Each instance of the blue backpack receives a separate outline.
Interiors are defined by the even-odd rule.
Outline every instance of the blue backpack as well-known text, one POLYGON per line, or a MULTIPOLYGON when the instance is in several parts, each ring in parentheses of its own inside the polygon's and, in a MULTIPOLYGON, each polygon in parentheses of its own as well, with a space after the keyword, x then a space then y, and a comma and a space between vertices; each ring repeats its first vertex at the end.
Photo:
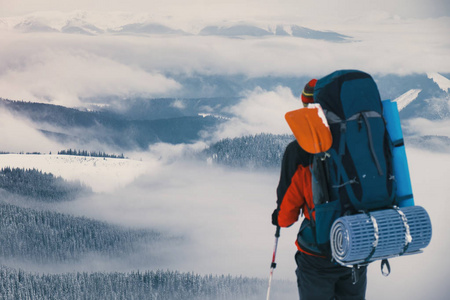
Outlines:
POLYGON ((396 187, 393 168, 392 143, 386 128, 386 124, 383 115, 381 98, 375 82, 369 74, 355 70, 339 70, 317 81, 314 93, 314 101, 322 106, 329 124, 333 139, 332 147, 328 151, 314 155, 311 166, 313 199, 315 207, 315 220, 312 225, 314 229, 317 246, 323 253, 330 254, 330 230, 333 223, 339 217, 360 212, 365 212, 392 207, 396 202, 396 187))

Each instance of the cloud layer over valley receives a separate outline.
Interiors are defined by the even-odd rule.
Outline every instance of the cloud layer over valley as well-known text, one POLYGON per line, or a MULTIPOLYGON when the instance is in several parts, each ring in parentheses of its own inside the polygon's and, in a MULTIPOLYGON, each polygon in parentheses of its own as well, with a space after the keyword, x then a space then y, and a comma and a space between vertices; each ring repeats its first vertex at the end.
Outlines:
MULTIPOLYGON (((109 262, 100 257, 91 259, 88 264, 45 266, 45 270, 120 270, 166 268, 189 272, 193 271, 205 274, 226 274, 263 277, 268 276, 269 265, 272 252, 274 227, 270 223, 270 215, 275 206, 275 191, 278 181, 278 172, 251 172, 243 170, 235 170, 187 161, 179 161, 168 164, 155 163, 141 174, 137 179, 127 185, 67 203, 52 205, 52 209, 77 216, 84 216, 131 228, 147 228, 157 230, 165 235, 179 238, 160 245, 159 249, 149 250, 141 256, 124 258, 109 262), (160 257, 159 261, 151 260, 154 256, 160 257)), ((449 154, 439 154, 408 147, 408 154, 416 204, 424 206, 430 215, 433 226, 433 240, 423 254, 391 259, 392 273, 387 279, 380 274, 378 262, 370 266, 368 298, 388 298, 401 292, 404 299, 422 299, 431 293, 422 286, 432 287, 435 299, 443 299, 446 292, 445 272, 449 265, 444 255, 450 248, 446 227, 446 212, 449 208, 445 197, 450 191, 446 181, 450 168, 442 168, 442 162, 448 161, 449 154)), ((298 226, 282 230, 277 259, 278 265, 274 278, 295 280, 293 256, 295 252, 295 240, 298 226)), ((91 178, 92 186, 102 185, 103 180, 91 178)), ((119 168, 111 166, 110 176, 119 168)))
MULTIPOLYGON (((192 29, 189 35, 132 33, 120 35, 106 32, 92 36, 74 33, 32 31, 24 33, 16 27, 24 22, 38 22, 29 26, 52 26, 61 31, 61 26, 50 23, 59 17, 62 22, 91 22, 91 26, 114 29, 137 20, 118 14, 66 13, 3 18, 3 25, 0 29, 4 46, 0 49, 0 96, 14 100, 48 102, 70 106, 83 106, 82 102, 109 96, 123 97, 157 97, 186 96, 187 88, 177 81, 177 75, 188 77, 196 74, 213 75, 242 75, 250 78, 268 76, 311 76, 318 77, 340 68, 354 68, 377 74, 404 74, 430 72, 447 72, 450 68, 448 36, 450 26, 450 17, 434 19, 411 19, 393 18, 389 15, 373 15, 367 18, 347 18, 340 22, 324 23, 308 21, 291 23, 325 32, 331 30, 350 37, 347 42, 336 43, 324 40, 299 38, 288 36, 240 37, 202 36, 192 29), (109 18, 109 26, 103 23, 109 18)), ((247 24, 271 31, 277 25, 285 25, 276 20, 250 21, 218 21, 215 25, 226 26, 247 24)), ((162 18, 147 15, 139 19, 142 25, 156 23, 162 18)), ((164 25, 177 29, 183 23, 176 19, 165 19, 164 25)), ((189 24, 203 26, 201 21, 196 22, 191 20, 189 24)), ((210 90, 208 96, 215 93, 210 90)))
MULTIPOLYGON (((429 212, 433 226, 433 240, 423 254, 392 259, 392 275, 387 279, 381 276, 378 262, 370 267, 368 299, 427 299, 432 295, 442 300, 448 295, 447 276, 450 261, 446 259, 450 244, 446 221, 449 209, 450 135, 448 80, 450 73, 450 8, 447 0, 421 0, 371 1, 367 0, 323 1, 262 0, 194 1, 170 0, 157 4, 153 1, 88 1, 24 0, 16 2, 0 0, 0 128, 1 152, 43 152, 39 155, 0 154, 0 167, 36 168, 70 180, 79 180, 94 192, 71 201, 41 205, 19 198, 19 204, 102 221, 125 228, 155 230, 164 237, 157 249, 144 245, 141 251, 115 259, 99 255, 85 257, 82 261, 41 265, 11 262, 11 267, 40 272, 92 271, 114 272, 164 269, 209 274, 268 277, 273 248, 274 230, 270 217, 275 206, 279 169, 252 170, 218 165, 195 155, 222 139, 267 133, 291 134, 283 114, 302 106, 298 96, 305 83, 312 77, 319 78, 337 69, 360 69, 375 76, 383 99, 403 96, 409 104, 402 112, 406 146, 416 202, 429 212), (126 159, 114 159, 56 155, 57 151, 70 148, 112 152, 124 150, 126 159), (76 110, 46 105, 8 101, 4 99, 45 103, 80 108, 76 110), (434 151, 420 149, 416 145, 427 146, 434 151), (433 145, 425 137, 439 140, 433 145)), ((298 226, 282 230, 277 259, 276 279, 295 281, 294 245, 298 226)), ((244 140, 239 151, 252 153, 244 140)), ((294 286, 292 297, 298 297, 294 286)))

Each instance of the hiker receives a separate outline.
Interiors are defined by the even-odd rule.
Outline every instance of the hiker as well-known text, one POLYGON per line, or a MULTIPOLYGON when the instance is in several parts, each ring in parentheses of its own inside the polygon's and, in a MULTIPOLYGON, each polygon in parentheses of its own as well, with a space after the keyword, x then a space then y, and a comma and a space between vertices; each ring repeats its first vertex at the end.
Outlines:
MULTIPOLYGON (((356 270, 358 278, 356 284, 352 278, 352 268, 344 267, 333 261, 317 247, 315 240, 315 233, 312 228, 311 217, 315 219, 314 207, 311 184, 311 174, 310 167, 313 155, 303 150, 296 140, 287 145, 282 161, 280 180, 277 189, 277 206, 272 215, 272 224, 281 227, 289 227, 297 221, 300 215, 304 215, 304 219, 300 227, 296 243, 297 249, 295 256, 297 267, 296 271, 299 294, 301 300, 335 300, 365 299, 367 279, 367 267, 360 267, 356 270)), ((312 79, 305 86, 302 92, 301 99, 305 107, 314 102, 313 96, 316 79, 312 79)))

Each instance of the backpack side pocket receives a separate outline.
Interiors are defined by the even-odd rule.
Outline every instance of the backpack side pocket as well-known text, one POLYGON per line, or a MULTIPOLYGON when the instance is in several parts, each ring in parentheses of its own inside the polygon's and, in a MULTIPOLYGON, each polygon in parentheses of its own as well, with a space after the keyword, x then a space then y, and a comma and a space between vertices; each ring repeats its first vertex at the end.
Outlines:
POLYGON ((329 249, 330 235, 330 231, 333 223, 341 214, 341 206, 340 201, 332 201, 315 206, 315 222, 316 236, 318 247, 325 249, 329 249))

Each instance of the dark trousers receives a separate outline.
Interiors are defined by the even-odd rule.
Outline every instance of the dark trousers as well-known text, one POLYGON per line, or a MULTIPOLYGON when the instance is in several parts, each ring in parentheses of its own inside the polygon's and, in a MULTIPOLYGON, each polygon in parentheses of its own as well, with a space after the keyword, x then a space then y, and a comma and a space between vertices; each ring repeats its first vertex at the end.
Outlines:
POLYGON ((298 251, 295 256, 296 262, 298 267, 296 271, 300 300, 364 300, 366 291, 367 281, 367 267, 361 267, 357 270, 359 277, 358 283, 353 284, 352 275, 352 268, 344 267, 338 264, 322 258, 309 255, 298 251))

